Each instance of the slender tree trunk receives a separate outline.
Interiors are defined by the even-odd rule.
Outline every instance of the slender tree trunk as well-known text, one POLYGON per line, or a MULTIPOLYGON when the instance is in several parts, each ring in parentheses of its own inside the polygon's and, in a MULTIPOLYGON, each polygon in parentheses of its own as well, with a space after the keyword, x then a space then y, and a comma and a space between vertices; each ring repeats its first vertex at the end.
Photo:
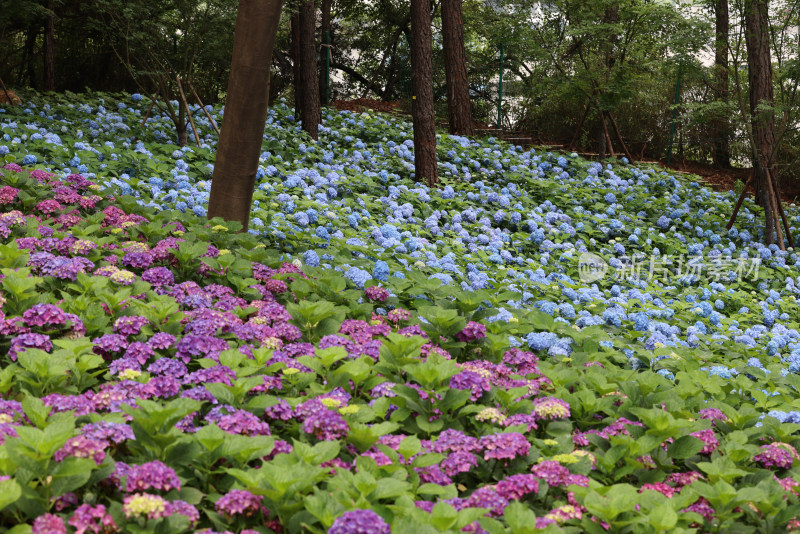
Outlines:
POLYGON ((26 38, 23 53, 23 58, 18 76, 17 85, 25 85, 25 77, 27 74, 28 80, 27 85, 34 86, 34 72, 32 58, 34 51, 39 28, 37 25, 33 25, 26 31, 26 38))
POLYGON ((321 18, 320 41, 323 45, 321 49, 319 67, 319 92, 323 106, 327 106, 331 104, 327 100, 329 95, 326 94, 325 79, 325 75, 324 71, 326 54, 332 54, 332 48, 329 46, 325 46, 325 39, 326 31, 330 40, 328 45, 332 45, 331 18, 332 0, 322 0, 321 7, 321 18))
POLYGON ((438 175, 435 130, 435 118, 433 90, 432 46, 431 23, 431 9, 430 0, 411 0, 411 36, 412 98, 412 114, 414 134, 415 168, 415 180, 433 186, 438 183, 438 175))
POLYGON ((217 151, 210 195, 208 216, 240 221, 247 231, 267 112, 271 58, 280 20, 282 0, 239 0, 239 4, 234 36, 233 55, 228 85, 224 121, 217 151))
POLYGON ((290 22, 291 40, 293 67, 294 100, 295 104, 295 119, 299 120, 301 116, 302 103, 301 90, 301 84, 300 65, 301 61, 300 40, 300 14, 299 11, 292 15, 290 22))
POLYGON ((48 0, 47 7, 49 11, 45 24, 43 53, 44 59, 44 83, 43 87, 44 91, 55 91, 55 62, 54 39, 55 30, 54 19, 54 8, 55 10, 54 0, 48 0))
POLYGON ((443 45, 445 58, 445 66, 449 120, 449 130, 451 134, 470 136, 474 134, 472 122, 467 73, 462 10, 462 0, 442 0, 441 12, 443 45))
MULTIPOLYGON (((717 0, 714 7, 716 23, 715 52, 715 99, 720 105, 727 104, 729 97, 728 62, 729 17, 728 0, 717 0)), ((730 168, 730 127, 726 112, 722 110, 715 115, 712 124, 712 133, 714 140, 714 166, 721 168, 730 168)))
POLYGON ((176 124, 177 142, 180 147, 184 147, 188 144, 187 127, 186 120, 186 109, 183 104, 180 100, 178 103, 178 115, 176 124))
POLYGON ((757 202, 765 209, 765 224, 766 244, 774 243, 775 217, 769 191, 769 172, 775 173, 770 167, 775 148, 774 99, 772 82, 773 78, 771 59, 768 14, 768 0, 746 0, 745 5, 745 32, 748 61, 748 74, 750 90, 750 106, 753 137, 753 163, 755 174, 754 182, 757 202))
POLYGON ((300 37, 300 92, 302 127, 314 140, 318 139, 318 128, 321 118, 320 101, 315 32, 316 13, 314 0, 309 0, 301 6, 299 15, 300 37))

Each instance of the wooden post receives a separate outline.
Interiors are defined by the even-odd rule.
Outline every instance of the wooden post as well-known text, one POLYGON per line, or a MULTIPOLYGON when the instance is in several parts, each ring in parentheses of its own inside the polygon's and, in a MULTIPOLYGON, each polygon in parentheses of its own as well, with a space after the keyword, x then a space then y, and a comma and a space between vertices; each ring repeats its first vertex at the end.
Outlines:
POLYGON ((751 173, 747 180, 736 204, 726 228, 729 230, 731 229, 734 223, 742 204, 747 193, 747 189, 753 180, 753 173, 751 173))
POLYGON ((152 98, 151 96, 151 101, 150 105, 147 110, 145 116, 142 121, 141 126, 144 127, 154 106, 156 102, 156 98, 154 95, 152 98))

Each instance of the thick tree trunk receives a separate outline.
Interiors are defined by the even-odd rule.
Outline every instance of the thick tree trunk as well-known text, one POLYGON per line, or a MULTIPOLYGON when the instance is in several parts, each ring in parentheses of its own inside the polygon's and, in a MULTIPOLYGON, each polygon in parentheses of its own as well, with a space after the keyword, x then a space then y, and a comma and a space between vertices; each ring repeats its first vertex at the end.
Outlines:
POLYGON ((299 120, 301 116, 302 101, 301 94, 301 84, 300 65, 301 61, 300 40, 300 15, 299 11, 292 15, 290 20, 291 44, 293 67, 293 80, 294 92, 295 114, 295 119, 299 120))
POLYGON ((210 196, 208 216, 240 221, 247 230, 264 130, 266 122, 271 58, 280 20, 282 0, 239 0, 239 4, 234 36, 233 55, 228 85, 223 127, 218 146, 210 196))
POLYGON ((753 137, 753 162, 755 174, 756 201, 765 209, 765 237, 767 245, 774 242, 775 216, 769 192, 768 171, 774 174, 774 170, 770 168, 775 146, 774 112, 773 107, 774 99, 772 82, 773 76, 771 60, 768 14, 768 0, 746 0, 745 5, 745 28, 748 62, 748 75, 750 90, 750 106, 753 137))
POLYGON ((316 13, 314 0, 309 0, 301 6, 299 15, 300 47, 300 82, 299 86, 300 92, 302 127, 314 140, 318 139, 318 128, 321 118, 320 101, 315 32, 316 13))
POLYGON ((54 40, 55 29, 54 20, 54 8, 55 10, 54 0, 48 0, 47 7, 49 11, 45 24, 43 53, 44 59, 44 83, 43 87, 44 91, 55 91, 55 63, 54 40))
POLYGON ((438 183, 438 176, 435 129, 435 117, 433 91, 431 16, 430 0, 411 0, 411 24, 412 114, 414 134, 415 168, 415 180, 433 186, 438 183))
MULTIPOLYGON (((729 17, 728 0, 717 0, 714 5, 716 22, 715 53, 715 100, 721 104, 726 104, 729 98, 728 61, 729 17)), ((712 135, 714 139, 714 166, 721 168, 730 168, 730 127, 726 112, 723 110, 716 114, 712 122, 712 135)))
POLYGON ((441 12, 443 45, 445 58, 445 66, 449 121, 449 130, 451 134, 470 136, 474 134, 472 122, 467 73, 462 11, 462 0, 442 0, 441 12))
POLYGON ((594 133, 595 137, 597 141, 598 151, 598 157, 599 161, 603 161, 607 156, 607 139, 599 113, 594 133))

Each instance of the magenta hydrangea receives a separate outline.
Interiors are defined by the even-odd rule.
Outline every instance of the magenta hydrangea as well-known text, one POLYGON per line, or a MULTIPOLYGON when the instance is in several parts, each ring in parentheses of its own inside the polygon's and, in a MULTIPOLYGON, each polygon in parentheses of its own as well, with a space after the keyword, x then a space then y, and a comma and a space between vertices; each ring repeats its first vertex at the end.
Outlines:
POLYGON ((69 525, 76 529, 74 534, 103 534, 119 530, 112 516, 106 512, 106 507, 102 504, 95 506, 87 504, 81 504, 75 511, 68 521, 69 525))
POLYGON ((38 517, 34 520, 32 528, 32 534, 66 534, 67 530, 63 520, 58 516, 49 513, 38 517))
POLYGON ((776 442, 761 447, 761 452, 753 457, 753 460, 759 463, 766 468, 776 467, 783 469, 788 469, 792 467, 793 462, 798 456, 797 451, 790 445, 786 443, 776 442))
POLYGON ((383 302, 387 300, 390 295, 388 290, 382 287, 378 286, 371 286, 365 289, 365 296, 370 300, 376 302, 383 302))

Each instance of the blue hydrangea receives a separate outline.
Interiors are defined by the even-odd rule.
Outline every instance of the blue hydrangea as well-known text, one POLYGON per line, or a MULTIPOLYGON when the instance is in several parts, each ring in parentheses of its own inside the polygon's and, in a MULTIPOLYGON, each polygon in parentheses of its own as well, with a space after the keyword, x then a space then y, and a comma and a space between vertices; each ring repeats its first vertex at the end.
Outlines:
POLYGON ((385 282, 389 278, 390 270, 388 265, 384 260, 380 260, 375 263, 372 275, 374 279, 385 282))
POLYGON ((527 334, 526 341, 529 347, 533 350, 546 350, 551 348, 557 341, 558 337, 555 333, 549 332, 543 332, 533 333, 534 332, 527 334))
POLYGON ((372 278, 369 272, 359 268, 355 267, 351 267, 345 272, 344 276, 348 279, 352 281, 358 288, 363 289, 366 282, 372 278))
POLYGON ((312 250, 308 250, 303 253, 303 262, 307 265, 312 267, 316 267, 320 265, 320 258, 316 251, 312 250))

